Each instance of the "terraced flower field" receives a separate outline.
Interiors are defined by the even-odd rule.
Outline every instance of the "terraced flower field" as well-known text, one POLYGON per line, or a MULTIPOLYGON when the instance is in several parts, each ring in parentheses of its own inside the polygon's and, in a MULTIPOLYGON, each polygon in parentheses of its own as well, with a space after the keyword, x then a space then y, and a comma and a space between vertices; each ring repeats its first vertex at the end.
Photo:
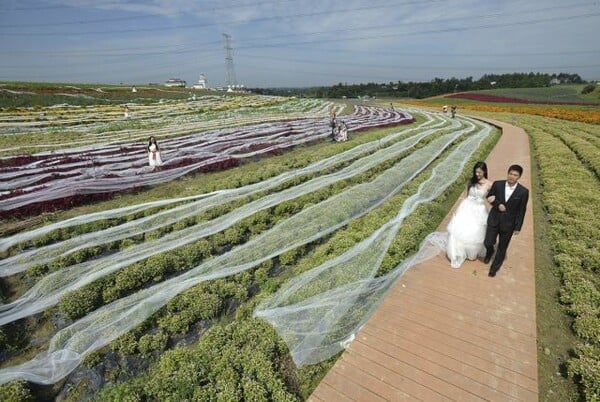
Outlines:
MULTIPOLYGON (((288 148, 324 139, 330 136, 327 117, 299 119, 247 125, 232 128, 188 133, 189 128, 168 132, 169 136, 179 134, 176 138, 166 139, 160 143, 162 157, 165 162, 159 171, 154 171, 147 163, 146 143, 132 142, 122 134, 94 135, 95 145, 37 153, 26 156, 6 157, 0 170, 0 218, 9 216, 28 215, 64 207, 81 199, 90 199, 89 195, 111 195, 120 191, 136 189, 170 181, 196 171, 221 170, 238 164, 240 160, 263 154, 280 152, 288 148)), ((356 106, 351 114, 344 117, 352 132, 374 127, 408 123, 413 120, 410 115, 372 107, 356 106)), ((168 134, 165 128, 154 130, 145 129, 141 135, 159 137, 168 134)), ((317 104, 320 108, 316 111, 313 104, 309 109, 314 114, 325 114, 330 104, 317 104)), ((240 123, 255 122, 256 117, 240 123)))
MULTIPOLYGON (((343 151, 314 160, 312 145, 294 151, 294 164, 267 178, 259 168, 246 171, 246 185, 233 177, 213 191, 108 209, 24 230, 0 240, 4 306, 0 306, 1 341, 4 364, 0 372, 1 392, 27 395, 38 392, 19 380, 42 384, 61 384, 41 389, 75 401, 99 391, 100 400, 149 399, 302 400, 385 294, 386 289, 407 269, 420 242, 444 217, 448 194, 460 192, 473 162, 485 158, 497 138, 498 130, 469 118, 451 118, 416 110, 392 111, 375 107, 357 107, 344 118, 355 131, 384 125, 392 128, 356 133, 343 151), (403 125, 413 117, 417 123, 403 125)), ((331 104, 306 107, 315 117, 282 122, 171 135, 163 139, 166 159, 176 161, 190 155, 201 160, 164 170, 174 173, 212 157, 243 158, 294 145, 316 143, 328 135, 325 116, 331 104)), ((62 162, 49 152, 40 152, 24 163, 5 158, 4 174, 30 170, 15 180, 43 180, 45 168, 62 162)), ((74 148, 70 157, 94 152, 112 174, 133 168, 135 149, 103 154, 106 148, 74 148)), ((129 183, 122 175, 109 182, 116 186, 129 183)), ((43 188, 59 188, 57 177, 43 188)), ((129 143, 120 133, 110 140, 129 143)), ((81 169, 80 161, 73 160, 69 169, 81 169)), ((151 130, 139 129, 138 135, 148 137, 151 130)))

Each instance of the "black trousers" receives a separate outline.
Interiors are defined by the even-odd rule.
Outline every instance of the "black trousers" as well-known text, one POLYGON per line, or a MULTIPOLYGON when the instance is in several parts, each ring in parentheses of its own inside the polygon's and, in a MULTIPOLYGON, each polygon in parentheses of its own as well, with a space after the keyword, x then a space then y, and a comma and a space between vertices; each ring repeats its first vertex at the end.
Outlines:
POLYGON ((492 255, 494 250, 494 246, 498 237, 498 248, 490 269, 497 271, 499 270, 505 258, 507 249, 513 234, 513 230, 507 231, 501 231, 499 226, 489 226, 488 225, 484 242, 487 255, 492 255))

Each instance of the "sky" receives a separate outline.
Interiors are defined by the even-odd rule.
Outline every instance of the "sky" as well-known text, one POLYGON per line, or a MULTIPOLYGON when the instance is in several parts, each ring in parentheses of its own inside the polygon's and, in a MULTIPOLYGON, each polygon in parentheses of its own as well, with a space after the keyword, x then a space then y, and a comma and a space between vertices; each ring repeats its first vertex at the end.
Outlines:
POLYGON ((227 85, 227 54, 223 34, 230 35, 231 56, 236 83, 251 87, 302 87, 347 83, 429 81, 435 78, 478 78, 487 73, 537 72, 548 73, 576 73, 586 80, 600 80, 600 0, 539 0, 535 2, 508 0, 220 0, 208 1, 180 0, 44 0, 0 0, 0 81, 27 81, 122 84, 164 83, 168 78, 180 78, 193 85, 203 73, 211 87, 227 85))

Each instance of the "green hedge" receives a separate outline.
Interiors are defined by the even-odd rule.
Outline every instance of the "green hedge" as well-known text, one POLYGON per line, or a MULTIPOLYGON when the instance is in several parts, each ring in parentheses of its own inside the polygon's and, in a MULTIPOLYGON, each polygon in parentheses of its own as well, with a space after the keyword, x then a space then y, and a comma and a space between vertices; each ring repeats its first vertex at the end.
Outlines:
MULTIPOLYGON (((573 317, 573 330, 581 341, 579 345, 573 345, 574 357, 568 361, 568 372, 581 386, 583 396, 589 401, 596 401, 600 399, 600 312, 600 251, 598 247, 600 240, 600 185, 593 159, 597 161, 598 149, 577 139, 577 130, 572 130, 570 123, 565 122, 549 124, 548 119, 521 117, 519 123, 530 134, 535 158, 539 166, 542 191, 542 202, 549 221, 548 238, 554 253, 554 261, 561 277, 560 299, 573 317)), ((591 132, 600 137, 600 127, 573 123, 576 128, 586 127, 586 135, 591 132)))

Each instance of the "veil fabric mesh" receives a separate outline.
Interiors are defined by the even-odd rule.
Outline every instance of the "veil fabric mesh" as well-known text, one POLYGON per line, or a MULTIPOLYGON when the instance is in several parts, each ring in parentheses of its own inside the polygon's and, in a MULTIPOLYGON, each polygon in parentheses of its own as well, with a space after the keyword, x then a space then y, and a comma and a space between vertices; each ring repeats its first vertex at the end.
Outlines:
MULTIPOLYGON (((165 252, 222 230, 239 220, 265 208, 356 175, 412 149, 411 153, 370 181, 357 184, 282 221, 253 239, 170 279, 103 306, 56 333, 50 341, 47 349, 31 360, 19 365, 0 369, 0 385, 17 378, 47 385, 58 381, 78 366, 86 355, 100 348, 140 324, 178 294, 201 282, 239 273, 292 249, 326 236, 371 211, 396 194, 418 175, 434 164, 432 174, 402 206, 396 217, 383 225, 369 237, 340 256, 292 280, 259 306, 255 314, 272 323, 289 347, 296 364, 301 365, 318 362, 338 352, 345 342, 366 320, 395 280, 409 267, 437 252, 436 247, 425 247, 384 277, 375 277, 381 261, 404 219, 419 205, 435 198, 460 175, 466 162, 491 131, 490 127, 468 119, 453 119, 431 115, 420 127, 408 128, 306 167, 249 186, 181 199, 158 201, 163 205, 185 202, 181 205, 165 210, 159 220, 145 219, 107 229, 102 234, 102 242, 129 236, 181 218, 194 211, 274 187, 295 175, 315 172, 345 161, 353 161, 347 167, 275 193, 267 194, 224 215, 189 228, 170 233, 154 243, 131 247, 111 255, 71 266, 44 277, 25 294, 14 302, 0 307, 0 322, 4 324, 46 309, 55 304, 65 293, 158 252, 165 252), (421 147, 414 147, 426 138, 421 147)), ((63 255, 83 245, 80 240, 70 239, 27 256, 30 261, 42 261, 46 255, 63 255)), ((89 215, 94 219, 117 216, 154 207, 156 202, 89 215)), ((25 239, 32 239, 51 229, 41 228, 5 239, 0 244, 6 248, 25 239)), ((53 229, 78 224, 82 220, 75 219, 52 225, 53 229)), ((15 257, 14 263, 27 270, 28 263, 15 257)))

